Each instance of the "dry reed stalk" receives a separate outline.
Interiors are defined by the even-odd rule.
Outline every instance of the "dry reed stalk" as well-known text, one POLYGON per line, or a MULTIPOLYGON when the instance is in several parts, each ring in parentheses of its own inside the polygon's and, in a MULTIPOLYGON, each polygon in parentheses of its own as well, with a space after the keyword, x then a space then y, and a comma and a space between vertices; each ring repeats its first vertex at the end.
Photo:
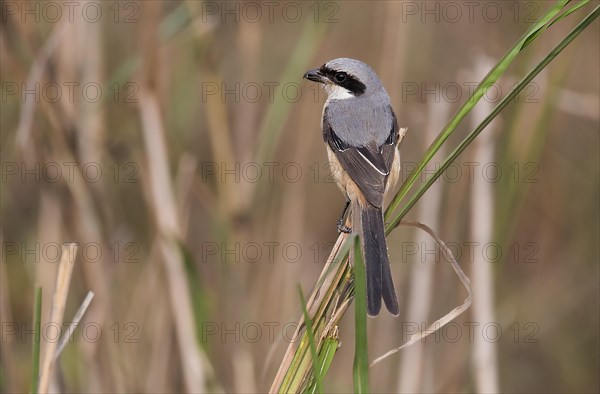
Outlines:
POLYGON ((182 236, 183 238, 188 232, 189 222, 192 217, 191 213, 192 203, 192 191, 195 178, 194 179, 198 166, 198 162, 197 158, 188 153, 183 153, 178 162, 177 173, 174 184, 175 194, 177 199, 176 203, 179 210, 179 220, 182 236))
MULTIPOLYGON (((349 266, 347 257, 339 261, 339 254, 348 236, 346 233, 341 233, 337 239, 319 277, 318 281, 307 302, 306 308, 313 324, 313 330, 315 334, 315 340, 318 349, 322 341, 322 335, 335 328, 349 304, 343 297, 344 295, 336 292, 340 283, 344 278, 344 273, 349 266), (317 330, 314 326, 323 320, 327 320, 317 330), (332 264, 340 264, 337 268, 332 267, 332 264)), ((285 379, 294 358, 298 357, 299 349, 308 353, 308 345, 307 341, 301 341, 301 337, 306 333, 303 316, 301 316, 294 334, 280 365, 269 392, 274 393, 280 392, 285 379)), ((311 372, 312 368, 305 368, 307 375, 311 372)))
MULTIPOLYGON (((50 320, 50 324, 62 326, 66 301, 77 250, 77 244, 71 243, 62 245, 62 254, 59 264, 56 282, 56 286, 53 297, 50 320)), ((40 380, 38 388, 38 393, 47 393, 49 387, 53 365, 55 361, 55 354, 58 345, 57 341, 48 341, 44 351, 44 358, 40 374, 40 380)))
MULTIPOLYGON (((49 38, 48 38, 39 52, 29 72, 25 86, 30 89, 38 83, 41 83, 44 71, 50 58, 55 51, 68 30, 69 26, 68 20, 66 19, 54 28, 49 38)), ((16 133, 16 144, 24 153, 25 157, 31 159, 32 146, 31 139, 31 131, 33 124, 34 115, 36 104, 36 100, 26 100, 23 105, 20 115, 16 133)))
MULTIPOLYGON (((474 178, 472 190, 470 222, 472 241, 480 245, 486 245, 492 241, 494 218, 494 193, 491 183, 480 176, 474 178)), ((477 389, 478 393, 495 393, 500 392, 498 376, 497 354, 495 341, 486 340, 485 335, 475 335, 473 351, 473 366, 477 389)), ((481 327, 496 321, 494 311, 494 296, 493 265, 487 261, 480 261, 473 263, 473 289, 474 295, 473 316, 475 321, 479 323, 481 327)), ((494 129, 497 124, 495 120, 488 127, 487 132, 483 133, 473 142, 475 154, 474 162, 483 165, 494 162, 494 129)), ((493 104, 483 99, 474 109, 471 119, 473 128, 477 127, 493 109, 493 104)), ((484 75, 493 65, 491 59, 481 56, 476 63, 475 68, 476 77, 484 75)))
POLYGON ((380 57, 378 67, 379 73, 386 86, 390 88, 388 92, 393 103, 403 103, 407 100, 402 95, 402 88, 404 71, 410 58, 407 54, 410 42, 409 25, 404 23, 397 23, 405 17, 405 4, 398 1, 390 1, 388 2, 381 2, 380 17, 384 21, 381 25, 381 46, 380 57))
MULTIPOLYGON (((78 149, 79 157, 85 158, 85 162, 102 163, 105 152, 104 147, 104 134, 106 127, 104 120, 103 102, 91 102, 85 99, 80 103, 76 117, 78 136, 78 149)), ((104 79, 103 66, 104 54, 102 36, 102 25, 98 23, 88 23, 82 20, 81 26, 77 26, 80 30, 79 39, 73 47, 77 49, 75 56, 79 56, 77 61, 81 67, 81 80, 86 81, 92 81, 104 87, 104 79), (79 55, 85 52, 85 56, 79 55)), ((94 188, 102 188, 102 183, 89 185, 94 188)))
POLYGON ((445 259, 449 262, 452 268, 467 292, 467 296, 461 305, 456 307, 429 325, 428 329, 421 330, 410 336, 406 342, 400 346, 390 350, 381 356, 377 357, 371 362, 371 366, 379 363, 398 352, 411 346, 418 341, 422 341, 428 336, 434 333, 460 315, 468 309, 472 302, 473 294, 469 279, 464 272, 453 255, 451 251, 432 229, 423 223, 403 220, 397 226, 408 226, 418 228, 428 233, 435 241, 445 259))
POLYGON ((66 332, 61 339, 57 349, 55 353, 55 360, 57 360, 61 353, 64 348, 69 341, 84 315, 92 301, 94 297, 94 292, 89 291, 86 296, 84 300, 80 306, 72 320, 66 332))
MULTIPOLYGON (((214 156, 214 162, 220 165, 226 164, 229 167, 233 167, 236 160, 228 117, 227 107, 224 101, 222 101, 220 95, 208 95, 206 102, 206 118, 208 125, 209 140, 211 147, 211 151, 214 156)), ((247 196, 243 196, 240 192, 240 183, 231 182, 226 180, 225 182, 215 182, 218 189, 216 194, 221 197, 220 201, 220 209, 228 219, 243 211, 243 205, 252 199, 247 196)), ((209 80, 216 81, 220 87, 222 82, 217 74, 207 75, 209 80)))
MULTIPOLYGON (((419 261, 412 261, 412 266, 406 320, 420 325, 427 321, 431 307, 431 302, 433 294, 433 275, 435 265, 433 261, 419 261)), ((423 357, 423 343, 414 343, 416 344, 402 353, 401 364, 397 384, 398 392, 418 392, 423 391, 423 372, 425 361, 423 357)), ((431 187, 429 191, 422 197, 417 216, 422 218, 423 222, 427 223, 433 228, 439 228, 441 215, 439 215, 442 201, 442 185, 438 184, 431 187)), ((427 145, 437 137, 438 131, 442 129, 449 114, 451 106, 446 100, 442 102, 428 105, 429 121, 425 129, 425 141, 427 145)), ((418 232, 416 236, 417 249, 421 250, 428 241, 426 232, 418 232)), ((443 146, 437 154, 444 156, 445 150, 443 146)))
POLYGON ((178 245, 181 238, 181 231, 178 221, 178 214, 172 188, 161 116, 157 97, 152 91, 141 88, 139 106, 147 160, 150 189, 150 198, 158 229, 158 244, 165 270, 175 327, 177 334, 177 340, 186 390, 194 393, 206 391, 205 362, 202 358, 196 336, 196 327, 187 279, 185 274, 183 257, 178 245))

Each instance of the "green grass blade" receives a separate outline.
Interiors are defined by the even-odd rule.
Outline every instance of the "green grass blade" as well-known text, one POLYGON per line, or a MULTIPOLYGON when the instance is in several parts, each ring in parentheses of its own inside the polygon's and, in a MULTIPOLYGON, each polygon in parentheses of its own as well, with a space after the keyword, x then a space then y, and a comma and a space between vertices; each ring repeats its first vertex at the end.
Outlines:
MULTIPOLYGON (((325 377, 330 366, 332 362, 336 352, 339 345, 339 341, 338 332, 337 328, 327 335, 325 339, 321 350, 319 354, 319 373, 321 377, 325 377)), ((316 382, 313 378, 313 382, 309 386, 308 393, 312 394, 317 393, 317 385, 314 383, 316 382)))
POLYGON ((41 319, 42 297, 42 287, 37 287, 35 291, 34 315, 33 317, 35 334, 34 332, 34 339, 32 347, 32 362, 31 385, 31 393, 36 394, 38 391, 39 369, 39 363, 41 340, 41 319))
MULTIPOLYGON (((581 8, 589 3, 589 0, 582 0, 578 4, 567 10, 546 25, 542 27, 528 38, 523 45, 523 49, 528 45, 540 34, 545 30, 549 28, 554 24, 567 16, 581 8)), ((568 3, 571 1, 569 0, 568 3)))
POLYGON ((569 44, 595 19, 600 15, 600 6, 598 6, 566 36, 536 67, 525 77, 519 83, 494 109, 482 122, 477 128, 470 133, 450 155, 445 160, 441 166, 413 196, 402 210, 390 223, 387 229, 387 233, 397 226, 400 221, 406 214, 416 203, 425 192, 441 175, 449 166, 481 132, 521 91, 532 80, 569 44))
POLYGON ((547 11, 519 40, 490 71, 484 78, 470 97, 460 108, 444 129, 432 143, 425 153, 423 159, 414 171, 409 176, 393 199, 386 211, 386 218, 390 216, 392 212, 396 210, 401 202, 406 196, 429 162, 442 145, 450 136, 462 120, 472 109, 476 105, 486 92, 488 88, 494 84, 502 75, 522 49, 538 36, 545 26, 568 4, 569 0, 559 0, 556 4, 547 11))
MULTIPOLYGON (((339 255, 346 255, 353 245, 345 233, 338 238, 339 245, 335 246, 322 273, 313 290, 313 295, 322 301, 318 301, 319 307, 315 309, 311 319, 319 324, 313 323, 313 332, 321 332, 326 329, 325 338, 331 329, 326 325, 338 325, 330 320, 333 316, 334 310, 332 309, 335 304, 334 300, 339 295, 338 290, 344 288, 346 283, 350 283, 351 269, 347 258, 340 258, 339 255)), ((280 382, 271 388, 273 392, 287 393, 292 392, 300 392, 304 386, 311 386, 305 383, 307 376, 312 374, 311 366, 312 358, 309 353, 309 343, 307 333, 305 329, 299 336, 292 359, 287 366, 280 382)), ((344 297, 349 297, 353 290, 347 289, 344 297)), ((301 326, 305 325, 302 315, 301 326)), ((318 355, 321 358, 322 349, 318 355)))
POLYGON ((170 39, 177 33, 181 31, 185 27, 189 24, 192 19, 192 15, 190 15, 188 7, 185 3, 182 3, 170 13, 163 18, 159 25, 159 32, 161 40, 166 41, 170 39))
POLYGON ((325 340, 319 356, 319 373, 321 377, 325 376, 332 362, 336 352, 339 345, 339 340, 336 329, 336 332, 334 336, 328 336, 325 340))
POLYGON ((369 393, 369 372, 366 318, 367 320, 366 305, 366 274, 361 249, 359 237, 354 237, 354 267, 355 311, 355 348, 353 372, 354 384, 354 393, 369 393))
POLYGON ((306 302, 300 286, 298 286, 298 289, 301 301, 304 318, 305 325, 309 343, 310 352, 313 360, 312 365, 316 387, 318 393, 323 393, 322 386, 322 377, 320 373, 321 369, 319 365, 319 361, 315 339, 312 324, 310 317, 306 308, 306 302))
POLYGON ((583 0, 581 1, 571 8, 567 10, 562 14, 560 15, 554 20, 550 23, 548 27, 552 26, 555 23, 559 21, 574 12, 578 10, 589 3, 589 0, 583 0))

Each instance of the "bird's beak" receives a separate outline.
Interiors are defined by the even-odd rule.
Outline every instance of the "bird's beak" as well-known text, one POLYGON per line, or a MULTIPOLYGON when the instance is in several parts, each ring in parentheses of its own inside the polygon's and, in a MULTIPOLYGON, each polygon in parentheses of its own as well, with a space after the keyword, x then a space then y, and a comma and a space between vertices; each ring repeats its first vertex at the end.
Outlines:
POLYGON ((318 83, 324 83, 328 82, 328 80, 326 76, 318 69, 312 69, 314 70, 310 70, 304 74, 304 78, 318 83))

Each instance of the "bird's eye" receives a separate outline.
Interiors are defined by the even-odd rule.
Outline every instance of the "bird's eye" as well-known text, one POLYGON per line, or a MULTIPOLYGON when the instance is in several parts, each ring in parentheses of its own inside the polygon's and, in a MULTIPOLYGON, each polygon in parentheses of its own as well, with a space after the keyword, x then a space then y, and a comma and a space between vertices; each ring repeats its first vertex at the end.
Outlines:
POLYGON ((347 74, 343 72, 339 72, 334 75, 334 79, 336 83, 341 83, 345 81, 347 77, 347 74))

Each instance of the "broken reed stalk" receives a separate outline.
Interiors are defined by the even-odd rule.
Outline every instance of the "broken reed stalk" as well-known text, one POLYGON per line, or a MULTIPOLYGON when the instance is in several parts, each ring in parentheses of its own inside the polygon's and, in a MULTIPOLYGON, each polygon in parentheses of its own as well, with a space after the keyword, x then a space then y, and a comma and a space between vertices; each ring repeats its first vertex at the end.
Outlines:
POLYGON ((66 332, 60 340, 58 347, 55 354, 55 361, 59 357, 64 348, 72 337, 75 330, 81 321, 90 304, 94 297, 94 292, 88 291, 87 295, 77 311, 70 324, 66 332))
MULTIPOLYGON (((74 243, 63 244, 61 258, 59 264, 55 290, 54 292, 50 319, 49 323, 62 327, 64 313, 68 291, 78 246, 74 243)), ((47 393, 49 387, 52 370, 55 360, 55 353, 58 345, 57 341, 48 341, 44 351, 44 357, 38 389, 38 393, 47 393)))

